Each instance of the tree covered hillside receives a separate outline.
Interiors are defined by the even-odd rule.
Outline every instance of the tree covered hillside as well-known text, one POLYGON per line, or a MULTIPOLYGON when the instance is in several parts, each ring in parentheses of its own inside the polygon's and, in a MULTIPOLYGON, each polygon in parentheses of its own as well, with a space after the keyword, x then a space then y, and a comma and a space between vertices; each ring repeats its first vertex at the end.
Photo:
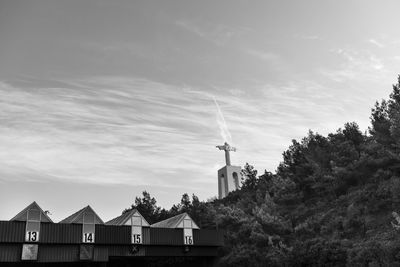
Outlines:
POLYGON ((150 222, 169 217, 183 211, 187 211, 202 228, 217 227, 226 231, 225 239, 226 245, 220 252, 220 266, 400 266, 400 219, 396 213, 400 209, 400 77, 388 100, 376 103, 371 114, 371 125, 367 133, 363 133, 355 122, 347 123, 335 132, 325 136, 310 131, 302 140, 293 140, 291 145, 283 154, 283 158, 275 174, 266 171, 260 175, 249 163, 243 169, 244 179, 240 190, 230 193, 225 199, 202 202, 195 196, 190 199, 188 195, 184 194, 180 203, 167 210, 157 207, 155 199, 145 192, 143 198, 137 198, 133 207, 138 208, 150 222))

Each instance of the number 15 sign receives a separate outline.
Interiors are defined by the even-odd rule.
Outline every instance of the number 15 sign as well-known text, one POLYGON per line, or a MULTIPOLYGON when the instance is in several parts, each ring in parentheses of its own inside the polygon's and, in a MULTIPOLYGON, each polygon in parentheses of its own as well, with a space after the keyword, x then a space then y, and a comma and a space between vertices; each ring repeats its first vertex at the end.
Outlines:
POLYGON ((132 234, 131 232, 132 238, 132 243, 135 244, 141 244, 143 243, 142 238, 142 227, 140 226, 132 226, 132 234))

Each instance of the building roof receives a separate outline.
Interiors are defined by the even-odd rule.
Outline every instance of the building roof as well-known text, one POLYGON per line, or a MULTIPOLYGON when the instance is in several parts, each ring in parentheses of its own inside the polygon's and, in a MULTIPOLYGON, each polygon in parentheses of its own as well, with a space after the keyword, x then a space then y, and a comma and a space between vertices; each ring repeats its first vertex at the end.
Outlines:
POLYGON ((28 217, 28 211, 31 210, 38 210, 40 213, 40 221, 43 222, 49 222, 53 223, 53 222, 48 216, 40 207, 35 201, 34 201, 15 216, 9 221, 27 221, 28 217))
POLYGON ((105 223, 107 225, 127 225, 125 224, 131 225, 130 220, 133 217, 138 217, 140 216, 142 221, 141 224, 143 226, 150 226, 150 225, 140 213, 135 209, 131 209, 133 210, 128 211, 117 217, 105 223))
POLYGON ((85 214, 93 214, 94 216, 95 225, 96 224, 104 224, 104 223, 101 218, 97 215, 93 209, 88 205, 89 206, 87 206, 76 212, 59 222, 60 223, 64 223, 69 224, 74 223, 83 224, 83 218, 85 214))
POLYGON ((198 229, 200 228, 197 225, 185 211, 185 213, 177 215, 168 219, 161 221, 151 225, 151 227, 158 228, 184 228, 183 225, 183 221, 186 220, 190 220, 192 224, 192 227, 189 228, 198 229))

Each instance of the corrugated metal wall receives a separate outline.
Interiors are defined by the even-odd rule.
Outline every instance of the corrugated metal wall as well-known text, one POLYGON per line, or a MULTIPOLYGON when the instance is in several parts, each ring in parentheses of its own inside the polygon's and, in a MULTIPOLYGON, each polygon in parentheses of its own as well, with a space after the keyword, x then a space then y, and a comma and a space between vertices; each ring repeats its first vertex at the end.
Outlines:
MULTIPOLYGON (((143 244, 134 247, 139 248, 137 252, 132 252, 134 245, 131 242, 131 226, 118 226, 96 225, 96 233, 93 255, 93 261, 108 261, 110 257, 158 256, 215 256, 217 252, 216 246, 223 246, 223 232, 212 230, 193 230, 194 245, 190 247, 189 252, 184 252, 183 237, 183 229, 155 228, 143 227, 143 244)), ((80 249, 82 242, 82 225, 78 224, 65 224, 41 223, 41 227, 39 243, 38 262, 72 262, 79 261, 80 249)), ((0 221, 0 262, 20 262, 25 232, 25 222, 11 221, 0 221)))
POLYGON ((19 221, 11 221, 13 222, 7 221, 0 221, 0 242, 24 242, 25 234, 25 222, 19 221))
POLYGON ((183 245, 183 229, 158 228, 150 228, 150 244, 155 245, 183 245))
POLYGON ((184 246, 172 246, 167 249, 165 247, 161 246, 151 246, 146 249, 146 256, 200 256, 216 256, 217 254, 217 249, 214 247, 201 247, 189 246, 189 251, 184 251, 184 246))
POLYGON ((224 244, 224 240, 223 233, 222 231, 210 230, 193 230, 193 235, 194 245, 199 246, 223 246, 224 244))
POLYGON ((109 258, 108 249, 108 247, 106 246, 95 246, 94 249, 94 261, 101 262, 107 262, 109 258))
POLYGON ((20 261, 21 259, 22 249, 22 245, 20 244, 0 244, 0 262, 13 262, 20 261))
POLYGON ((95 243, 98 244, 130 244, 131 242, 131 227, 129 226, 116 226, 96 225, 95 232, 95 243))
POLYGON ((150 241, 151 243, 150 238, 150 227, 144 227, 142 228, 143 240, 143 244, 151 244, 150 241))
POLYGON ((76 224, 63 224, 41 223, 40 243, 49 243, 78 244, 82 242, 82 225, 76 224))
MULTIPOLYGON (((65 224, 41 223, 41 227, 39 243, 56 244, 80 244, 82 241, 82 225, 78 224, 65 224)), ((143 245, 183 245, 183 229, 155 228, 151 228, 143 227, 143 245)), ((95 240, 95 244, 131 244, 131 226, 118 226, 96 225, 95 240)), ((25 228, 25 222, 13 221, 14 222, 4 221, 0 221, 0 243, 20 243, 24 242, 25 228)), ((223 232, 214 230, 205 230, 193 230, 194 245, 207 246, 223 246, 223 232)))
POLYGON ((146 250, 149 248, 146 246, 139 245, 136 247, 140 248, 134 254, 132 251, 132 247, 135 245, 122 245, 116 246, 118 245, 114 245, 112 246, 108 246, 108 249, 109 257, 125 257, 142 256, 146 256, 146 250))
MULTIPOLYGON (((216 256, 216 249, 212 247, 200 247, 190 246, 188 253, 184 251, 184 246, 169 246, 167 249, 163 246, 148 246, 138 245, 139 249, 136 253, 132 253, 132 249, 133 245, 115 245, 111 246, 94 246, 94 261, 108 261, 110 257, 122 257, 145 256, 216 256)), ((74 262, 79 260, 80 245, 57 245, 59 244, 47 245, 43 244, 39 246, 38 262, 74 262)), ((0 245, 0 262, 20 262, 21 258, 22 244, 8 244, 6 245, 0 245)))
POLYGON ((79 261, 79 245, 58 245, 55 244, 51 245, 39 245, 38 261, 41 262, 68 262, 79 261))

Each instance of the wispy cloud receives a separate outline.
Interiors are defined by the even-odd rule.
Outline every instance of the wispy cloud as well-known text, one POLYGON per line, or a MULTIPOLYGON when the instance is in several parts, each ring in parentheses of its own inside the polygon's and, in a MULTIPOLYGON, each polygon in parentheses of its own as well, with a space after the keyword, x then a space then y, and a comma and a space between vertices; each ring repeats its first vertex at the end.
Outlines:
POLYGON ((231 27, 226 25, 220 24, 212 24, 204 21, 198 22, 200 21, 184 20, 179 20, 174 23, 181 28, 190 32, 198 36, 219 46, 222 46, 228 43, 233 39, 241 36, 247 32, 251 31, 251 29, 244 27, 231 27))
MULTIPOLYGON (((336 101, 326 106, 326 98, 333 99, 316 92, 324 90, 319 85, 294 83, 276 86, 272 85, 253 87, 251 96, 239 87, 232 93, 228 87, 212 86, 207 89, 187 89, 146 80, 120 77, 94 77, 89 79, 70 81, 66 88, 45 87, 37 88, 20 88, 2 82, 0 92, 8 97, 1 99, 1 112, 0 143, 4 149, 0 153, 0 167, 6 169, 15 168, 22 169, 64 181, 107 184, 149 184, 168 187, 183 186, 188 188, 203 187, 205 193, 208 185, 215 183, 215 168, 211 168, 221 157, 213 147, 221 142, 221 137, 230 143, 233 138, 240 152, 233 156, 237 163, 254 162, 259 165, 264 162, 263 168, 274 169, 280 159, 280 155, 292 138, 299 138, 307 132, 307 128, 319 127, 319 122, 327 120, 340 106, 336 101), (171 179, 172 183, 165 183, 165 179, 171 179), (300 102, 303 108, 298 110, 300 102), (191 178, 187 179, 188 172, 191 178)), ((15 179, 4 175, 2 180, 15 179)))
MULTIPOLYGON (((210 127, 203 109, 198 105, 188 109, 191 99, 178 91, 168 93, 168 86, 143 80, 129 80, 109 78, 101 78, 85 81, 76 81, 73 87, 77 86, 81 89, 55 88, 26 89, 16 88, 3 83, 1 89, 8 98, 2 99, 1 110, 4 115, 1 119, 2 124, 0 141, 5 149, 0 154, 3 165, 14 166, 18 165, 37 170, 47 175, 77 182, 112 183, 130 183, 145 184, 149 172, 173 172, 178 173, 181 168, 179 162, 185 162, 186 166, 195 169, 199 168, 196 160, 188 160, 187 152, 178 154, 174 157, 172 165, 169 154, 179 151, 187 151, 182 148, 190 142, 192 148, 196 146, 194 132, 199 136, 213 134, 205 130, 210 127), (152 166, 155 160, 158 168, 152 166)), ((153 184, 163 184, 162 180, 153 180, 153 184)), ((208 117, 213 120, 214 111, 208 117)), ((202 146, 199 150, 205 150, 202 146)))
POLYGON ((275 53, 258 50, 252 49, 250 49, 246 51, 248 54, 259 58, 263 60, 270 61, 275 61, 279 60, 279 56, 275 53))
POLYGON ((287 65, 280 55, 274 52, 266 51, 258 49, 246 49, 245 48, 244 53, 265 63, 272 70, 276 71, 280 71, 287 70, 287 65))
POLYGON ((385 46, 384 44, 380 42, 375 39, 370 39, 367 41, 375 46, 379 47, 380 48, 384 48, 385 46))
POLYGON ((299 34, 295 34, 294 37, 297 38, 298 38, 306 40, 321 40, 322 38, 320 36, 316 35, 299 34))
POLYGON ((338 69, 322 70, 321 73, 326 76, 336 81, 341 82, 345 80, 370 80, 375 81, 382 80, 382 77, 386 77, 387 71, 386 73, 385 67, 384 60, 373 53, 371 51, 359 49, 358 50, 352 49, 332 49, 331 52, 342 59, 342 63, 338 69))

